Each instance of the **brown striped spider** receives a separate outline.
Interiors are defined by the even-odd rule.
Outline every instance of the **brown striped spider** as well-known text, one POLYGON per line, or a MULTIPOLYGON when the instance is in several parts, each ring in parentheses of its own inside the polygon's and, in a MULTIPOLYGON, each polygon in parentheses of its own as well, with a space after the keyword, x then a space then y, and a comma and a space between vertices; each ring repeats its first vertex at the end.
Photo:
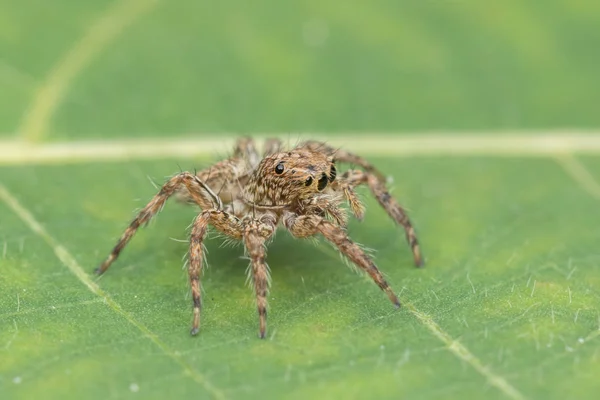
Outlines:
POLYGON ((335 149, 324 143, 313 141, 303 142, 289 150, 284 150, 280 141, 273 139, 267 141, 261 158, 251 138, 241 138, 236 143, 233 155, 196 174, 182 172, 169 179, 129 225, 106 260, 96 270, 97 275, 103 274, 116 259, 141 225, 147 224, 162 208, 169 197, 175 195, 181 200, 197 204, 202 210, 194 220, 190 235, 188 269, 193 301, 193 320, 191 334, 197 335, 200 325, 201 299, 200 278, 202 274, 204 252, 202 243, 210 225, 234 240, 242 241, 250 262, 250 271, 257 302, 260 338, 264 338, 266 331, 267 297, 270 284, 269 269, 266 262, 266 243, 281 225, 297 238, 305 238, 320 234, 339 249, 343 255, 368 274, 396 307, 400 307, 400 302, 370 257, 346 233, 346 212, 341 206, 345 199, 356 219, 363 220, 364 209, 355 192, 354 188, 365 183, 388 214, 395 222, 403 226, 417 266, 422 266, 422 258, 414 229, 402 208, 387 191, 383 175, 364 159, 341 149, 335 149), (360 166, 361 170, 349 170, 340 175, 336 170, 336 162, 348 163, 360 166))

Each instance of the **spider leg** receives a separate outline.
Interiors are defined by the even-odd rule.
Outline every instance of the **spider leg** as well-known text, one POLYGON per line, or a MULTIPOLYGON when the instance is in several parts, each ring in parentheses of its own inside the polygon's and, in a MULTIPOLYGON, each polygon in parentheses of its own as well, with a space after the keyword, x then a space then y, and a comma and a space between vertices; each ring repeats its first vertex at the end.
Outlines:
POLYGON ((316 215, 306 215, 300 216, 290 213, 284 219, 284 224, 293 236, 300 238, 314 235, 318 233, 322 234, 328 241, 335 245, 342 254, 347 257, 356 265, 368 274, 396 307, 400 307, 400 302, 370 257, 355 243, 351 240, 342 228, 316 215))
POLYGON ((238 240, 242 238, 242 229, 241 224, 238 218, 223 211, 213 209, 204 211, 195 219, 191 232, 189 248, 189 259, 188 270, 193 302, 193 319, 191 335, 197 335, 199 331, 201 306, 201 292, 200 279, 202 271, 203 251, 202 243, 205 237, 209 224, 211 224, 220 231, 238 240))
POLYGON ((342 176, 331 184, 335 191, 336 190, 341 191, 348 202, 355 217, 359 220, 363 220, 365 211, 364 206, 358 197, 353 187, 352 182, 349 181, 346 176, 342 176))
POLYGON ((265 339, 267 312, 267 299, 270 283, 269 268, 265 261, 266 253, 266 248, 265 243, 273 234, 275 230, 275 225, 273 221, 263 222, 253 220, 245 226, 244 237, 244 242, 246 249, 251 261, 251 266, 252 280, 256 296, 258 316, 259 316, 259 338, 265 339))
MULTIPOLYGON (((197 177, 211 187, 218 191, 218 194, 223 197, 223 201, 227 202, 232 200, 229 194, 235 185, 244 180, 244 176, 247 172, 252 170, 260 161, 259 155, 254 145, 253 139, 249 137, 242 137, 237 139, 234 148, 233 155, 229 158, 219 161, 208 167, 195 173, 197 177)), ((183 203, 192 204, 196 203, 190 196, 188 191, 183 188, 179 188, 176 193, 177 200, 183 203)))
MULTIPOLYGON (((215 163, 209 167, 199 171, 195 171, 195 175, 203 182, 220 193, 226 184, 240 179, 239 172, 244 166, 245 161, 240 158, 230 158, 215 163)), ((184 187, 179 186, 176 190, 174 194, 177 201, 187 204, 199 204, 191 195, 189 191, 184 187)), ((207 207, 202 206, 203 209, 208 209, 212 207, 212 204, 207 207)), ((223 201, 228 201, 226 197, 223 201)))
POLYGON ((250 166, 255 167, 260 161, 260 157, 258 152, 255 146, 254 141, 251 137, 242 137, 237 139, 234 148, 234 152, 233 157, 237 158, 241 158, 246 159, 250 166))
POLYGON ((423 260, 415 231, 408 217, 403 209, 389 193, 385 185, 385 177, 373 165, 363 158, 359 156, 341 149, 336 149, 324 143, 316 141, 307 141, 302 146, 317 152, 325 152, 332 155, 336 161, 350 163, 358 165, 365 169, 365 171, 351 170, 344 174, 341 180, 347 182, 346 185, 338 183, 338 187, 341 187, 352 208, 353 212, 358 219, 362 219, 364 215, 364 209, 352 188, 361 184, 367 184, 373 194, 377 199, 380 204, 394 221, 404 227, 407 239, 413 253, 415 265, 419 267, 423 265, 423 260))
POLYGON ((344 228, 347 226, 347 216, 345 210, 339 207, 342 197, 339 193, 334 192, 333 194, 327 193, 326 195, 314 196, 304 203, 301 214, 314 214, 323 217, 328 217, 334 221, 338 225, 344 228))
POLYGON ((411 248, 416 266, 420 268, 423 264, 422 255, 415 230, 405 211, 390 194, 385 185, 377 176, 367 171, 354 170, 350 170, 342 175, 342 181, 346 181, 352 188, 362 184, 366 184, 376 198, 379 203, 385 210, 390 217, 397 223, 403 226, 405 231, 407 240, 411 248))
MULTIPOLYGON (((235 196, 235 192, 239 190, 239 187, 243 186, 247 180, 247 175, 257 166, 260 161, 260 157, 255 147, 253 139, 249 137, 242 137, 237 139, 234 148, 233 155, 229 158, 220 161, 196 173, 198 178, 217 191, 217 195, 226 203, 231 202, 235 196)), ((178 200, 190 204, 195 202, 190 197, 187 191, 183 190, 179 190, 177 194, 178 200)))
POLYGON ((263 156, 264 157, 279 152, 282 148, 283 146, 282 141, 276 138, 270 138, 265 141, 263 156))
POLYGON ((214 208, 221 200, 214 198, 214 193, 202 181, 192 174, 188 172, 183 172, 172 177, 163 185, 161 189, 143 209, 137 215, 126 229, 107 258, 94 272, 99 275, 103 274, 118 257, 121 252, 135 234, 141 225, 146 224, 162 209, 167 199, 178 191, 183 186, 187 189, 187 193, 192 200, 203 208, 214 208))
POLYGON ((385 180, 385 176, 374 166, 364 158, 340 148, 340 149, 335 148, 325 143, 317 141, 306 141, 300 146, 316 152, 324 152, 333 156, 336 162, 340 162, 358 165, 376 176, 383 181, 385 180))

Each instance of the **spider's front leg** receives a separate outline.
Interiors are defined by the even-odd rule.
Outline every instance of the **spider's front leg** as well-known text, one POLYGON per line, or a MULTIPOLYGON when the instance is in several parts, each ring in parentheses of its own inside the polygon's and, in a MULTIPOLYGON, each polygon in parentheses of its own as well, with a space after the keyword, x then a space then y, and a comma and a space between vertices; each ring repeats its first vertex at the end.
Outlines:
POLYGON ((346 228, 347 224, 347 216, 345 210, 339 207, 342 199, 342 195, 337 193, 326 193, 328 194, 314 196, 304 203, 304 208, 299 214, 312 214, 324 217, 330 217, 338 225, 343 228, 346 228))
POLYGON ((282 150, 283 144, 280 139, 274 138, 270 138, 265 141, 263 153, 263 157, 265 157, 269 155, 274 154, 282 150))
MULTIPOLYGON (((229 158, 219 161, 204 169, 197 172, 196 176, 210 187, 215 189, 224 202, 231 201, 231 191, 236 189, 239 184, 240 180, 244 180, 245 175, 253 170, 260 160, 260 156, 256 149, 253 139, 249 137, 242 137, 237 139, 234 146, 233 155, 229 158)), ((176 193, 177 200, 183 203, 190 204, 196 203, 185 188, 180 188, 176 193)), ((201 207, 207 209, 211 207, 201 207)))
POLYGON ((198 178, 189 172, 183 172, 172 177, 163 185, 161 189, 143 209, 138 214, 126 229, 107 258, 94 272, 99 275, 103 274, 118 257, 121 252, 135 234, 141 225, 147 224, 151 219, 155 215, 161 210, 168 198, 175 194, 182 186, 185 188, 190 199, 202 208, 212 208, 220 204, 220 201, 208 186, 198 178))
POLYGON ((191 335, 197 335, 199 331, 201 306, 201 292, 200 279, 202 271, 203 251, 202 243, 206 234, 209 224, 211 224, 218 230, 235 239, 241 240, 243 236, 243 229, 240 220, 234 215, 215 209, 203 211, 194 221, 190 238, 189 251, 189 261, 188 270, 193 302, 193 319, 191 335))
POLYGON ((316 152, 324 152, 333 156, 336 162, 348 163, 361 166, 363 168, 367 171, 373 174, 381 180, 385 180, 384 175, 374 166, 364 158, 340 148, 335 148, 325 143, 317 141, 310 140, 303 143, 303 147, 310 149, 316 152))
POLYGON ((242 137, 237 139, 234 146, 234 150, 233 157, 237 158, 246 159, 252 169, 260 162, 260 157, 258 152, 255 146, 254 140, 250 137, 242 137))
POLYGON ((333 156, 336 161, 358 165, 366 171, 354 170, 349 171, 342 176, 341 182, 345 181, 345 185, 336 182, 342 189, 346 198, 347 198, 356 217, 360 220, 364 214, 364 210, 353 189, 355 186, 366 183, 380 204, 394 221, 404 227, 407 239, 413 253, 415 265, 420 268, 423 264, 423 260, 415 231, 408 217, 403 209, 389 193, 385 184, 385 176, 367 160, 355 154, 342 149, 337 149, 332 147, 325 143, 316 141, 308 141, 303 143, 303 147, 308 148, 316 152, 324 152, 333 156))
POLYGON ((259 337, 264 340, 266 332, 267 306, 267 299, 270 282, 270 278, 268 266, 265 261, 266 255, 265 243, 273 234, 276 228, 275 219, 266 214, 259 220, 252 220, 245 225, 244 234, 244 244, 251 261, 251 266, 252 280, 255 291, 257 303, 257 309, 259 317, 259 337))
POLYGON ((300 238, 311 236, 320 233, 329 241, 336 246, 341 253, 352 261, 356 265, 368 274, 379 287, 383 291, 385 292, 390 300, 396 307, 400 307, 400 303, 397 297, 376 266, 369 256, 355 243, 351 240, 342 228, 316 215, 305 215, 299 216, 290 212, 284 218, 284 224, 293 236, 300 238))
POLYGON ((407 240, 412 250, 415 264, 418 268, 423 265, 423 261, 416 233, 414 228, 405 211, 391 195, 387 189, 385 183, 376 175, 368 171, 354 170, 349 170, 342 175, 341 180, 351 187, 355 187, 362 184, 366 184, 376 198, 379 203, 385 210, 390 217, 397 223, 403 226, 407 240))

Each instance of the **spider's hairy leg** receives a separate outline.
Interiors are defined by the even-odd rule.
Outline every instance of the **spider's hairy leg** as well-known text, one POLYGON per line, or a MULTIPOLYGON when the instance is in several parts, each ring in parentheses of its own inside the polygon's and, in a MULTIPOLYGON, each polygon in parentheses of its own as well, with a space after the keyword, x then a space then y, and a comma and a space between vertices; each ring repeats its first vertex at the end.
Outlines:
POLYGON ((365 210, 364 206, 358 197, 352 185, 348 180, 346 176, 342 176, 332 184, 335 189, 341 191, 348 202, 355 217, 359 220, 363 220, 364 216, 365 210))
POLYGON ((118 257, 121 252, 135 234, 141 225, 146 224, 161 210, 168 198, 174 194, 182 185, 187 189, 187 193, 192 200, 203 208, 212 208, 215 206, 210 193, 206 191, 206 185, 191 173, 187 172, 182 172, 169 179, 152 199, 137 215, 126 229, 107 258, 94 272, 99 275, 103 274, 118 257))
POLYGON ((251 261, 252 280, 255 291, 257 303, 257 308, 259 319, 259 337, 264 340, 266 332, 267 306, 267 299, 270 281, 268 266, 265 261, 266 255, 266 248, 265 243, 273 234, 275 230, 275 225, 274 221, 262 219, 263 221, 252 220, 245 226, 244 235, 244 242, 246 249, 251 261))
POLYGON ((338 225, 344 228, 347 226, 347 216, 345 210, 339 207, 339 204, 342 196, 336 193, 335 195, 330 194, 311 197, 304 206, 304 210, 301 214, 315 214, 324 217, 330 217, 338 225))
POLYGON ((368 274, 396 307, 400 307, 400 303, 397 297, 372 260, 358 245, 351 240, 343 229, 336 225, 316 215, 305 215, 299 216, 290 213, 284 219, 284 223, 287 228, 294 236, 299 238, 311 236, 320 233, 329 241, 336 246, 341 253, 352 261, 356 265, 368 274))
POLYGON ((203 211, 194 221, 190 238, 189 251, 189 259, 188 270, 193 302, 193 319, 191 335, 198 335, 200 324, 201 300, 201 292, 200 279, 202 271, 203 251, 202 243, 206 234, 209 224, 211 224, 216 228, 227 235, 238 240, 242 238, 242 230, 240 221, 233 215, 217 210, 214 209, 203 211))
POLYGON ((415 265, 420 268, 423 264, 423 259, 415 230, 405 211, 391 195, 383 182, 375 175, 369 172, 357 170, 350 170, 343 174, 342 178, 348 182, 352 186, 357 186, 361 184, 366 184, 376 198, 379 203, 385 210, 390 217, 397 223, 403 226, 405 231, 407 240, 411 248, 413 254, 415 265))
MULTIPOLYGON (((231 177, 235 176, 236 166, 236 161, 232 159, 225 159, 213 164, 207 168, 198 171, 194 171, 194 175, 197 177, 209 187, 217 189, 221 187, 223 181, 232 179, 231 177)), ((179 186, 174 194, 177 201, 187 204, 199 204, 185 187, 179 186)), ((212 204, 207 207, 201 207, 204 209, 208 209, 212 207, 212 204)))
POLYGON ((335 148, 325 143, 317 141, 305 141, 302 146, 310 149, 316 152, 324 152, 333 156, 336 162, 340 162, 358 165, 376 176, 380 179, 385 181, 385 177, 377 168, 364 158, 340 148, 335 148))
POLYGON ((238 158, 242 158, 248 161, 251 166, 256 166, 260 161, 260 157, 258 152, 255 146, 254 140, 250 137, 241 137, 236 140, 234 150, 233 157, 238 158))
POLYGON ((278 153, 282 148, 283 146, 282 141, 276 138, 270 138, 265 141, 263 153, 263 157, 273 154, 278 153))

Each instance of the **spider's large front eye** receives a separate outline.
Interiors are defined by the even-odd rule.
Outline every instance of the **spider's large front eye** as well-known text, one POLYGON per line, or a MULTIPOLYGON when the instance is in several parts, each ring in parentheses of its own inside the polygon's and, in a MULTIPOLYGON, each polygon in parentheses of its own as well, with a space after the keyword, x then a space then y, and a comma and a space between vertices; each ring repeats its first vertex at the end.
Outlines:
POLYGON ((278 174, 282 174, 284 171, 284 164, 285 163, 281 162, 277 164, 275 168, 275 173, 278 174))
POLYGON ((319 179, 318 184, 318 190, 321 191, 327 186, 328 181, 328 177, 323 173, 321 178, 319 179))
POLYGON ((310 186, 312 184, 313 180, 313 178, 312 177, 308 177, 305 182, 305 186, 310 186))
POLYGON ((330 170, 329 182, 333 182, 336 178, 337 174, 337 172, 336 168, 334 164, 332 164, 330 170))

